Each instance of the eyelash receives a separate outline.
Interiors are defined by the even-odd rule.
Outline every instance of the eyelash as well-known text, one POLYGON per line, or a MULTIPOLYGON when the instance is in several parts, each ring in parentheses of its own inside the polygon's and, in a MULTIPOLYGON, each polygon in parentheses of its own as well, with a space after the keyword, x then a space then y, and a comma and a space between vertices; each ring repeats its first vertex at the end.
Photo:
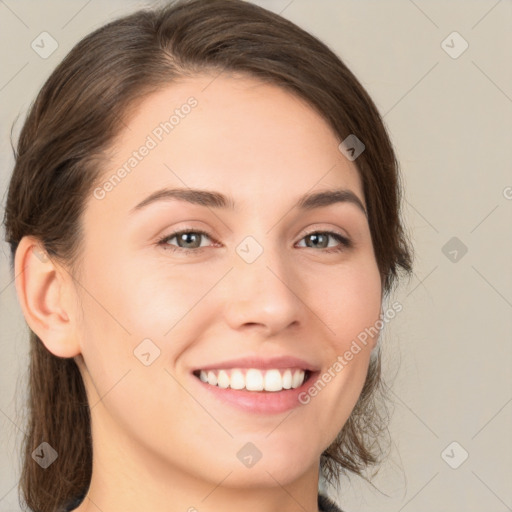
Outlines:
MULTIPOLYGON (((164 250, 170 250, 173 252, 182 252, 189 256, 196 254, 202 253, 206 247, 192 249, 188 249, 170 245, 167 242, 180 235, 192 233, 202 235, 214 241, 212 237, 206 232, 199 229, 194 229, 190 228, 174 232, 158 240, 157 245, 162 246, 164 250)), ((306 233, 301 240, 309 236, 316 234, 321 234, 330 236, 340 243, 335 248, 323 249, 323 252, 332 253, 338 253, 348 249, 352 248, 352 242, 344 236, 336 232, 328 231, 317 231, 319 230, 306 233)))

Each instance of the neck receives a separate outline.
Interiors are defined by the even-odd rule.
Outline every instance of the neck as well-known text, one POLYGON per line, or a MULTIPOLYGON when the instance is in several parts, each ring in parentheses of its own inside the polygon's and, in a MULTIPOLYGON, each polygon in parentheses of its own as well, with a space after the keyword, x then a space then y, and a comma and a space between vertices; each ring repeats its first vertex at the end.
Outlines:
POLYGON ((86 496, 75 512, 138 512, 145 509, 154 512, 238 512, 294 512, 301 510, 317 512, 319 467, 317 463, 292 480, 267 467, 257 465, 248 470, 238 463, 229 470, 218 473, 214 470, 207 472, 211 477, 207 478, 190 473, 189 466, 178 467, 161 453, 154 453, 119 429, 107 416, 100 403, 94 408, 92 417, 93 463, 91 483, 86 496))

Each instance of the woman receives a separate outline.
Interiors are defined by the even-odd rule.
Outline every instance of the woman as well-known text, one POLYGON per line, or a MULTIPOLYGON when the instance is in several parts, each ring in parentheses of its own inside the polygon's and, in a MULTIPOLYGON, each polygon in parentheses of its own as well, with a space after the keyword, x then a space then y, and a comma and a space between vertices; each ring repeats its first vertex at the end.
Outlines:
POLYGON ((393 149, 375 105, 352 73, 325 45, 282 17, 240 0, 181 1, 160 10, 139 11, 100 28, 77 44, 45 83, 29 113, 20 135, 4 218, 20 305, 31 331, 29 421, 21 483, 22 496, 31 510, 124 511, 254 511, 341 510, 318 490, 320 475, 335 486, 345 470, 360 474, 380 459, 379 436, 386 425, 381 409, 380 348, 377 343, 386 301, 401 271, 411 272, 411 252, 401 224, 399 174, 393 149))

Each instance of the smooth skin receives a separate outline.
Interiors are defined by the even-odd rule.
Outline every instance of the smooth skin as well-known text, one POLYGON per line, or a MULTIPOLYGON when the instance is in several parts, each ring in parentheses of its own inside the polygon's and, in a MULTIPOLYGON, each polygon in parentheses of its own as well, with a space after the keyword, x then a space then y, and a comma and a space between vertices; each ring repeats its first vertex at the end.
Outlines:
POLYGON ((15 257, 16 287, 25 318, 50 352, 60 357, 74 357, 83 375, 91 408, 94 458, 91 487, 78 512, 185 512, 276 512, 317 511, 319 456, 330 445, 350 415, 363 386, 375 337, 308 404, 280 414, 253 414, 214 399, 190 372, 207 364, 250 355, 265 357, 291 355, 306 359, 326 372, 359 334, 379 320, 382 288, 365 212, 349 201, 303 211, 295 206, 301 195, 326 190, 349 189, 366 205, 357 168, 337 149, 340 141, 321 116, 305 102, 281 88, 243 75, 201 75, 171 85, 146 97, 130 117, 103 167, 105 181, 118 170, 161 122, 193 96, 199 103, 102 200, 90 195, 83 218, 84 238, 80 269, 74 275, 53 260, 40 257, 37 239, 24 236, 15 257), (163 187, 217 191, 234 199, 236 209, 207 207, 175 199, 157 201, 131 213, 134 206, 163 187), (237 246, 250 235, 264 251, 250 264, 237 254, 237 246), (144 339, 150 339, 161 352, 147 367, 133 353, 144 339), (236 453, 250 441, 263 455, 251 469, 242 464, 236 453), (188 245, 175 237, 159 244, 161 238, 183 229, 207 231, 208 236, 190 235, 188 245), (337 232, 353 241, 349 249, 330 236, 310 237, 315 233, 337 232))

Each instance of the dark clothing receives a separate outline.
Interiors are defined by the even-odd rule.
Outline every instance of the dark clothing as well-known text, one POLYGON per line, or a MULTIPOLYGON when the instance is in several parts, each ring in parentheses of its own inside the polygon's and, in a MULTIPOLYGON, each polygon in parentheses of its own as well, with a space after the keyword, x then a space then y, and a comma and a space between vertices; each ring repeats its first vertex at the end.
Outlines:
POLYGON ((343 512, 337 505, 336 503, 326 496, 321 494, 319 494, 318 499, 318 506, 320 511, 323 512, 343 512))
MULTIPOLYGON (((318 507, 321 512, 343 512, 332 500, 325 495, 319 494, 318 497, 318 507)), ((73 500, 70 504, 66 509, 65 508, 66 512, 70 512, 79 506, 85 496, 81 496, 73 500)))

